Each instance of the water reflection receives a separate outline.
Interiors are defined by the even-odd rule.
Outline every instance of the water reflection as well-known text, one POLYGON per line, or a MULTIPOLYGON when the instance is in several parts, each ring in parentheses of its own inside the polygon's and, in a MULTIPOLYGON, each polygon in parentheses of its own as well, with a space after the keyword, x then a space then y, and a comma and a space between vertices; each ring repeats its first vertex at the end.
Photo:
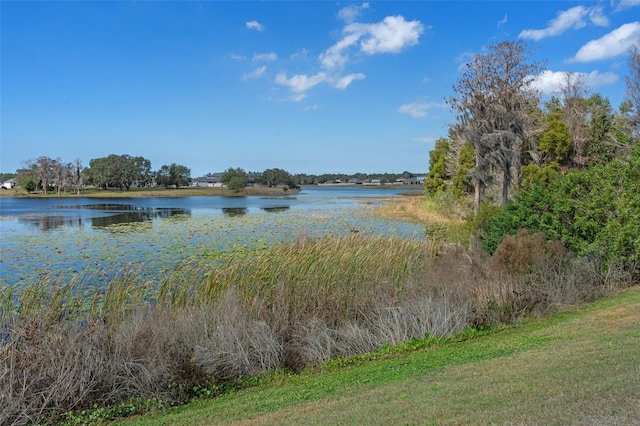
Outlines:
POLYGON ((280 213, 286 211, 290 209, 290 206, 276 206, 274 207, 262 207, 261 209, 264 211, 274 213, 280 213))
POLYGON ((90 210, 113 211, 123 211, 140 210, 140 208, 132 205, 127 204, 105 203, 98 204, 90 204, 72 205, 68 205, 56 206, 53 208, 62 209, 86 209, 90 210))
POLYGON ((50 231, 64 226, 77 227, 82 227, 87 222, 81 218, 58 215, 29 214, 18 217, 18 221, 41 231, 50 231))
POLYGON ((222 208, 222 211, 225 216, 230 217, 245 215, 247 214, 247 208, 241 207, 225 207, 227 208, 222 208))
POLYGON ((134 211, 129 211, 113 215, 100 217, 95 217, 90 220, 93 227, 100 228, 108 227, 114 225, 135 223, 146 222, 150 222, 154 219, 161 219, 176 216, 183 216, 187 217, 191 216, 191 211, 184 209, 159 208, 155 209, 138 209, 134 211))
POLYGON ((82 227, 89 224, 95 228, 106 228, 114 225, 150 222, 156 219, 161 219, 173 217, 183 217, 187 218, 191 216, 191 210, 179 208, 146 208, 123 204, 90 204, 86 205, 56 206, 55 209, 71 210, 67 212, 52 214, 28 214, 19 216, 17 220, 41 231, 49 231, 64 227, 82 227), (87 211, 96 211, 96 213, 87 213, 87 211))

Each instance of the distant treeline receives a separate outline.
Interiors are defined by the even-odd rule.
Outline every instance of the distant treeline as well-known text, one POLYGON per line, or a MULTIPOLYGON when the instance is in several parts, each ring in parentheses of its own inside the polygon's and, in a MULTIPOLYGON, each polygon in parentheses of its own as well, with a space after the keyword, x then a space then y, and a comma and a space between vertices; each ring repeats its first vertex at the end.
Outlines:
POLYGON ((297 174, 293 175, 284 169, 270 168, 260 172, 247 172, 240 168, 230 168, 218 173, 209 173, 202 177, 192 177, 190 167, 174 163, 162 166, 156 170, 152 169, 151 161, 141 156, 121 155, 112 154, 106 157, 91 159, 88 167, 84 167, 80 159, 69 162, 44 156, 24 161, 25 167, 13 173, 2 173, 0 181, 15 179, 16 184, 30 192, 37 191, 47 192, 54 191, 58 193, 70 191, 79 192, 88 185, 92 187, 104 189, 113 188, 128 190, 132 187, 162 186, 176 188, 219 183, 238 191, 248 184, 262 184, 270 187, 283 186, 293 188, 303 185, 330 183, 344 183, 359 184, 375 182, 381 184, 393 183, 401 180, 405 183, 421 183, 417 174, 406 171, 402 173, 384 173, 368 174, 364 173, 344 174, 297 174))

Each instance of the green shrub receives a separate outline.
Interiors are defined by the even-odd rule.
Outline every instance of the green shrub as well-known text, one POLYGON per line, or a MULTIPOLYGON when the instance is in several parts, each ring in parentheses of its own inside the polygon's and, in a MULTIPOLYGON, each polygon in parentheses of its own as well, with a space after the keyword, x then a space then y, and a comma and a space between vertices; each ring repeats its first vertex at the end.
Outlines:
POLYGON ((597 166, 585 171, 571 170, 565 174, 532 182, 517 193, 512 202, 490 219, 482 238, 483 247, 492 254, 505 234, 513 235, 521 228, 543 233, 548 240, 561 240, 571 250, 580 255, 593 255, 602 256, 608 265, 619 264, 634 268, 637 274, 640 258, 640 147, 636 147, 628 159, 597 166))

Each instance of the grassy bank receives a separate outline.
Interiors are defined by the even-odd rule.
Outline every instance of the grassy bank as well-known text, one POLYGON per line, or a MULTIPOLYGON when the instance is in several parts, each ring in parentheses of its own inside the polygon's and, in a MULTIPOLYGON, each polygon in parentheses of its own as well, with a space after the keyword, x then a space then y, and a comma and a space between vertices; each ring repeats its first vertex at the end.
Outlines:
POLYGON ((236 392, 214 400, 204 400, 160 414, 119 423, 123 425, 266 424, 290 425, 303 424, 552 424, 635 424, 640 417, 640 343, 640 289, 636 287, 612 298, 540 320, 530 320, 497 333, 462 342, 439 344, 415 351, 388 355, 381 358, 339 367, 326 366, 292 377, 275 376, 256 387, 236 392))

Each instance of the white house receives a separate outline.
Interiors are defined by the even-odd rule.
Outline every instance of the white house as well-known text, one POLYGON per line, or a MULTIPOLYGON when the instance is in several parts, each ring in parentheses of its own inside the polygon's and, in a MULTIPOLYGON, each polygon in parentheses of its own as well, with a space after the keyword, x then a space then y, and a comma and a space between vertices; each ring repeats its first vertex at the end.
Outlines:
POLYGON ((1 187, 4 189, 10 189, 15 188, 15 179, 10 179, 3 182, 2 183, 1 187))

